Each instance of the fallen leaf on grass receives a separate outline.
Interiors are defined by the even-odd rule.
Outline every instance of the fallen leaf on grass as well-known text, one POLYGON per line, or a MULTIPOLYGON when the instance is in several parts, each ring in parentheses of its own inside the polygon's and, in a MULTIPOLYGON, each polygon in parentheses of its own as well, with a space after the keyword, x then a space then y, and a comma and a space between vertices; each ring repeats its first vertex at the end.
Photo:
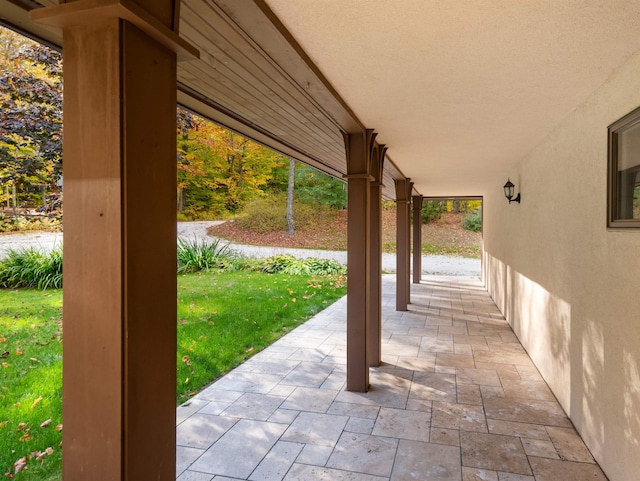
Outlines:
POLYGON ((19 356, 23 355, 23 351, 19 350, 16 350, 16 355, 19 356))
POLYGON ((56 431, 62 431, 63 429, 63 424, 58 424, 55 428, 56 431))
POLYGON ((49 426, 52 422, 52 419, 47 419, 47 420, 40 424, 40 428, 45 428, 49 426))
POLYGON ((3 368, 6 368, 10 366, 10 364, 6 362, 2 362, 2 364, 1 364, 3 368))
POLYGON ((6 342, 7 338, 5 337, 0 337, 0 342, 2 343, 6 342))
POLYGON ((33 459, 34 458, 38 461, 42 461, 47 455, 51 455, 54 451, 53 448, 49 447, 44 451, 35 451, 29 454, 29 458, 33 459))
POLYGON ((14 464, 14 471, 16 474, 23 470, 25 468, 27 463, 26 456, 17 460, 14 464))
POLYGON ((248 353, 252 352, 254 349, 254 347, 251 347, 249 348, 244 352, 248 353))
POLYGON ((27 424, 23 422, 20 422, 17 427, 17 431, 23 431, 27 426, 27 424))
POLYGON ((41 363, 41 361, 36 358, 32 357, 29 359, 34 362, 41 363))
POLYGON ((28 427, 27 430, 25 432, 19 439, 20 442, 24 442, 29 441, 32 439, 33 439, 31 435, 30 430, 28 427))
POLYGON ((4 351, 1 355, 0 353, 0 358, 7 358, 10 354, 10 352, 8 351, 4 351))
POLYGON ((43 399, 42 395, 41 397, 40 395, 33 403, 31 406, 32 409, 36 407, 43 399))

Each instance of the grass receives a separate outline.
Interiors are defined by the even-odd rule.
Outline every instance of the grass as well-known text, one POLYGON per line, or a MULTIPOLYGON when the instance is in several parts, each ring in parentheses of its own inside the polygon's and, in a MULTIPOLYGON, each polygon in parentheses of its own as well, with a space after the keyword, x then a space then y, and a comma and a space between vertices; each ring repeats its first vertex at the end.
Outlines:
POLYGON ((184 401, 200 388, 267 346, 345 294, 344 278, 328 276, 311 277, 302 275, 270 274, 240 271, 221 274, 203 272, 179 277, 178 330, 178 401, 184 401))
MULTIPOLYGON (((456 256, 470 258, 480 258, 481 254, 481 247, 470 245, 449 245, 426 243, 422 243, 422 253, 429 255, 456 256)), ((396 242, 386 242, 383 246, 383 252, 388 253, 395 253, 396 247, 396 242)))
POLYGON ((480 258, 481 254, 481 248, 477 246, 461 245, 446 245, 422 243, 422 253, 424 254, 450 256, 458 256, 470 258, 480 258))
POLYGON ((22 475, 18 473, 16 479, 60 480, 61 447, 61 432, 55 429, 62 422, 61 381, 62 342, 61 323, 61 291, 13 290, 9 291, 3 290, 0 294, 0 352, 2 364, 0 370, 0 476, 12 470, 15 461, 36 451, 43 451, 50 446, 54 453, 46 456, 42 461, 29 460, 29 470, 22 475), (41 424, 50 419, 52 423, 41 429, 41 424))
MULTIPOLYGON (((231 369, 345 294, 345 276, 295 276, 241 271, 237 272, 200 272, 178 276, 178 304, 177 401, 181 402, 215 379, 231 369)), ((25 290, 0 290, 0 355, 4 356, 0 361, 0 475, 11 472, 16 461, 26 455, 28 468, 15 475, 15 480, 58 481, 61 477, 61 409, 61 372, 62 350, 61 306, 62 291, 58 289, 44 291, 25 290), (29 457, 30 453, 43 452, 50 447, 53 451, 41 460, 29 457), (50 424, 39 427, 50 419, 50 424)))

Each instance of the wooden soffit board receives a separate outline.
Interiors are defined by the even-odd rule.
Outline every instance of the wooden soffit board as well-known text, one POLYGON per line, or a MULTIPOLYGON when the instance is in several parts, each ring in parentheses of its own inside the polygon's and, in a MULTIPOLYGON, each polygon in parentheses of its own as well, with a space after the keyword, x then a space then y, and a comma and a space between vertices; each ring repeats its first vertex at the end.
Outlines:
MULTIPOLYGON (((198 0, 183 0, 181 6, 180 35, 200 51, 200 60, 180 64, 178 72, 179 101, 195 111, 277 150, 339 178, 346 174, 346 159, 342 133, 363 131, 365 127, 357 118, 269 9, 263 1, 216 0, 205 2, 198 0)), ((394 198, 393 180, 404 176, 388 157, 383 180, 385 197, 394 198)))

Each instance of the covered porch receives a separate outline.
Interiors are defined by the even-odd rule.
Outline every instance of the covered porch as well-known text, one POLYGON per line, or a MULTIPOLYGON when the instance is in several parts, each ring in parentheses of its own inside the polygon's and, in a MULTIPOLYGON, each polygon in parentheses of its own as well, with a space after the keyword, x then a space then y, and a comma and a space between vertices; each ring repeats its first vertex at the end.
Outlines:
MULTIPOLYGON (((246 453, 255 465, 236 475, 252 476, 270 450, 283 448, 276 440, 302 446, 291 463, 289 477, 306 470, 342 469, 347 479, 374 475, 340 454, 365 449, 352 436, 377 436, 383 452, 396 451, 381 476, 397 476, 415 460, 427 460, 418 470, 435 468, 434 459, 456 468, 487 469, 500 481, 545 480, 569 466, 602 476, 585 452, 568 454, 560 446, 577 443, 554 396, 612 481, 632 480, 640 468, 640 333, 635 292, 640 292, 640 250, 636 218, 626 230, 608 228, 608 127, 640 106, 640 5, 637 1, 515 2, 353 1, 221 0, 0 0, 0 22, 64 50, 65 291, 64 296, 64 481, 167 480, 175 478, 175 373, 176 103, 347 182, 349 219, 348 292, 339 329, 330 322, 332 354, 317 351, 322 344, 307 325, 310 351, 282 352, 271 359, 272 383, 246 395, 273 396, 278 410, 300 411, 288 422, 242 419, 242 380, 251 378, 251 362, 221 382, 237 399, 195 399, 191 409, 208 400, 239 416, 199 413, 228 423, 217 441, 210 437, 197 447, 180 440, 188 420, 178 425, 181 467, 210 469, 194 479, 217 476, 207 464, 229 462, 215 451, 247 424, 273 423, 268 442, 246 453), (418 218, 423 197, 482 197, 484 209, 483 278, 474 288, 432 286, 439 298, 429 298, 418 274, 410 285, 410 217, 418 218), (398 260, 393 299, 381 293, 380 200, 396 200, 398 260), (321 436, 326 425, 310 422, 320 415, 339 419, 323 465, 309 463, 319 451, 307 436, 321 436), (303 362, 318 362, 310 377, 330 371, 319 386, 307 386, 303 362), (311 410, 303 389, 318 389, 325 410, 311 410), (507 202, 501 188, 508 179, 516 183, 519 203, 507 202), (414 439, 401 438, 397 427, 407 423, 414 439), (423 449, 410 461, 402 455, 417 444, 423 449), (417 434, 412 419, 419 418, 430 427, 417 434), (327 412, 339 403, 350 405, 354 411, 327 412), (536 372, 509 326, 534 360, 536 372), (143 200, 152 196, 157 202, 149 210, 143 200)), ((414 273, 420 274, 420 256, 414 257, 414 273)))

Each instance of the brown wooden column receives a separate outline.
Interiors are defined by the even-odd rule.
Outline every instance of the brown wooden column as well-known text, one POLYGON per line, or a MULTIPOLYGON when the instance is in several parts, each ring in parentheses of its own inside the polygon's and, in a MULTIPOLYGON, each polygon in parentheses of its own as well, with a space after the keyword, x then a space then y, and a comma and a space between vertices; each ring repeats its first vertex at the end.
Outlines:
POLYGON ((381 283, 382 257, 382 224, 381 220, 382 182, 384 159, 387 148, 383 144, 374 146, 371 162, 371 171, 373 179, 370 185, 370 294, 369 301, 370 305, 369 350, 369 365, 374 367, 380 365, 382 361, 381 327, 382 323, 381 314, 382 310, 381 303, 382 288, 381 283))
POLYGON ((190 51, 173 30, 175 3, 170 0, 146 1, 146 12, 133 3, 130 10, 118 4, 94 9, 96 2, 78 1, 32 12, 33 20, 64 27, 64 176, 65 180, 63 408, 64 426, 63 480, 68 481, 175 480, 176 304, 176 50, 190 51))
POLYGON ((366 392, 369 386, 369 337, 368 333, 370 321, 370 209, 371 153, 375 134, 370 129, 363 133, 354 133, 345 135, 345 143, 347 158, 348 202, 348 270, 347 293, 347 391, 366 392))
POLYGON ((413 283, 419 284, 421 280, 422 264, 422 255, 421 251, 422 237, 422 211, 423 197, 419 195, 417 196, 413 196, 413 283))
POLYGON ((408 182, 408 188, 407 197, 409 200, 406 211, 407 219, 406 224, 406 241, 407 239, 406 258, 405 260, 406 264, 406 276, 405 280, 406 284, 406 299, 407 305, 411 303, 411 233, 411 202, 413 187, 413 182, 408 182))
POLYGON ((410 235, 409 237, 410 225, 409 207, 411 190, 411 184, 409 179, 396 179, 395 183, 396 193, 396 208, 397 212, 396 225, 396 275, 397 279, 396 288, 396 310, 402 311, 406 311, 408 303, 410 302, 409 283, 410 235))

